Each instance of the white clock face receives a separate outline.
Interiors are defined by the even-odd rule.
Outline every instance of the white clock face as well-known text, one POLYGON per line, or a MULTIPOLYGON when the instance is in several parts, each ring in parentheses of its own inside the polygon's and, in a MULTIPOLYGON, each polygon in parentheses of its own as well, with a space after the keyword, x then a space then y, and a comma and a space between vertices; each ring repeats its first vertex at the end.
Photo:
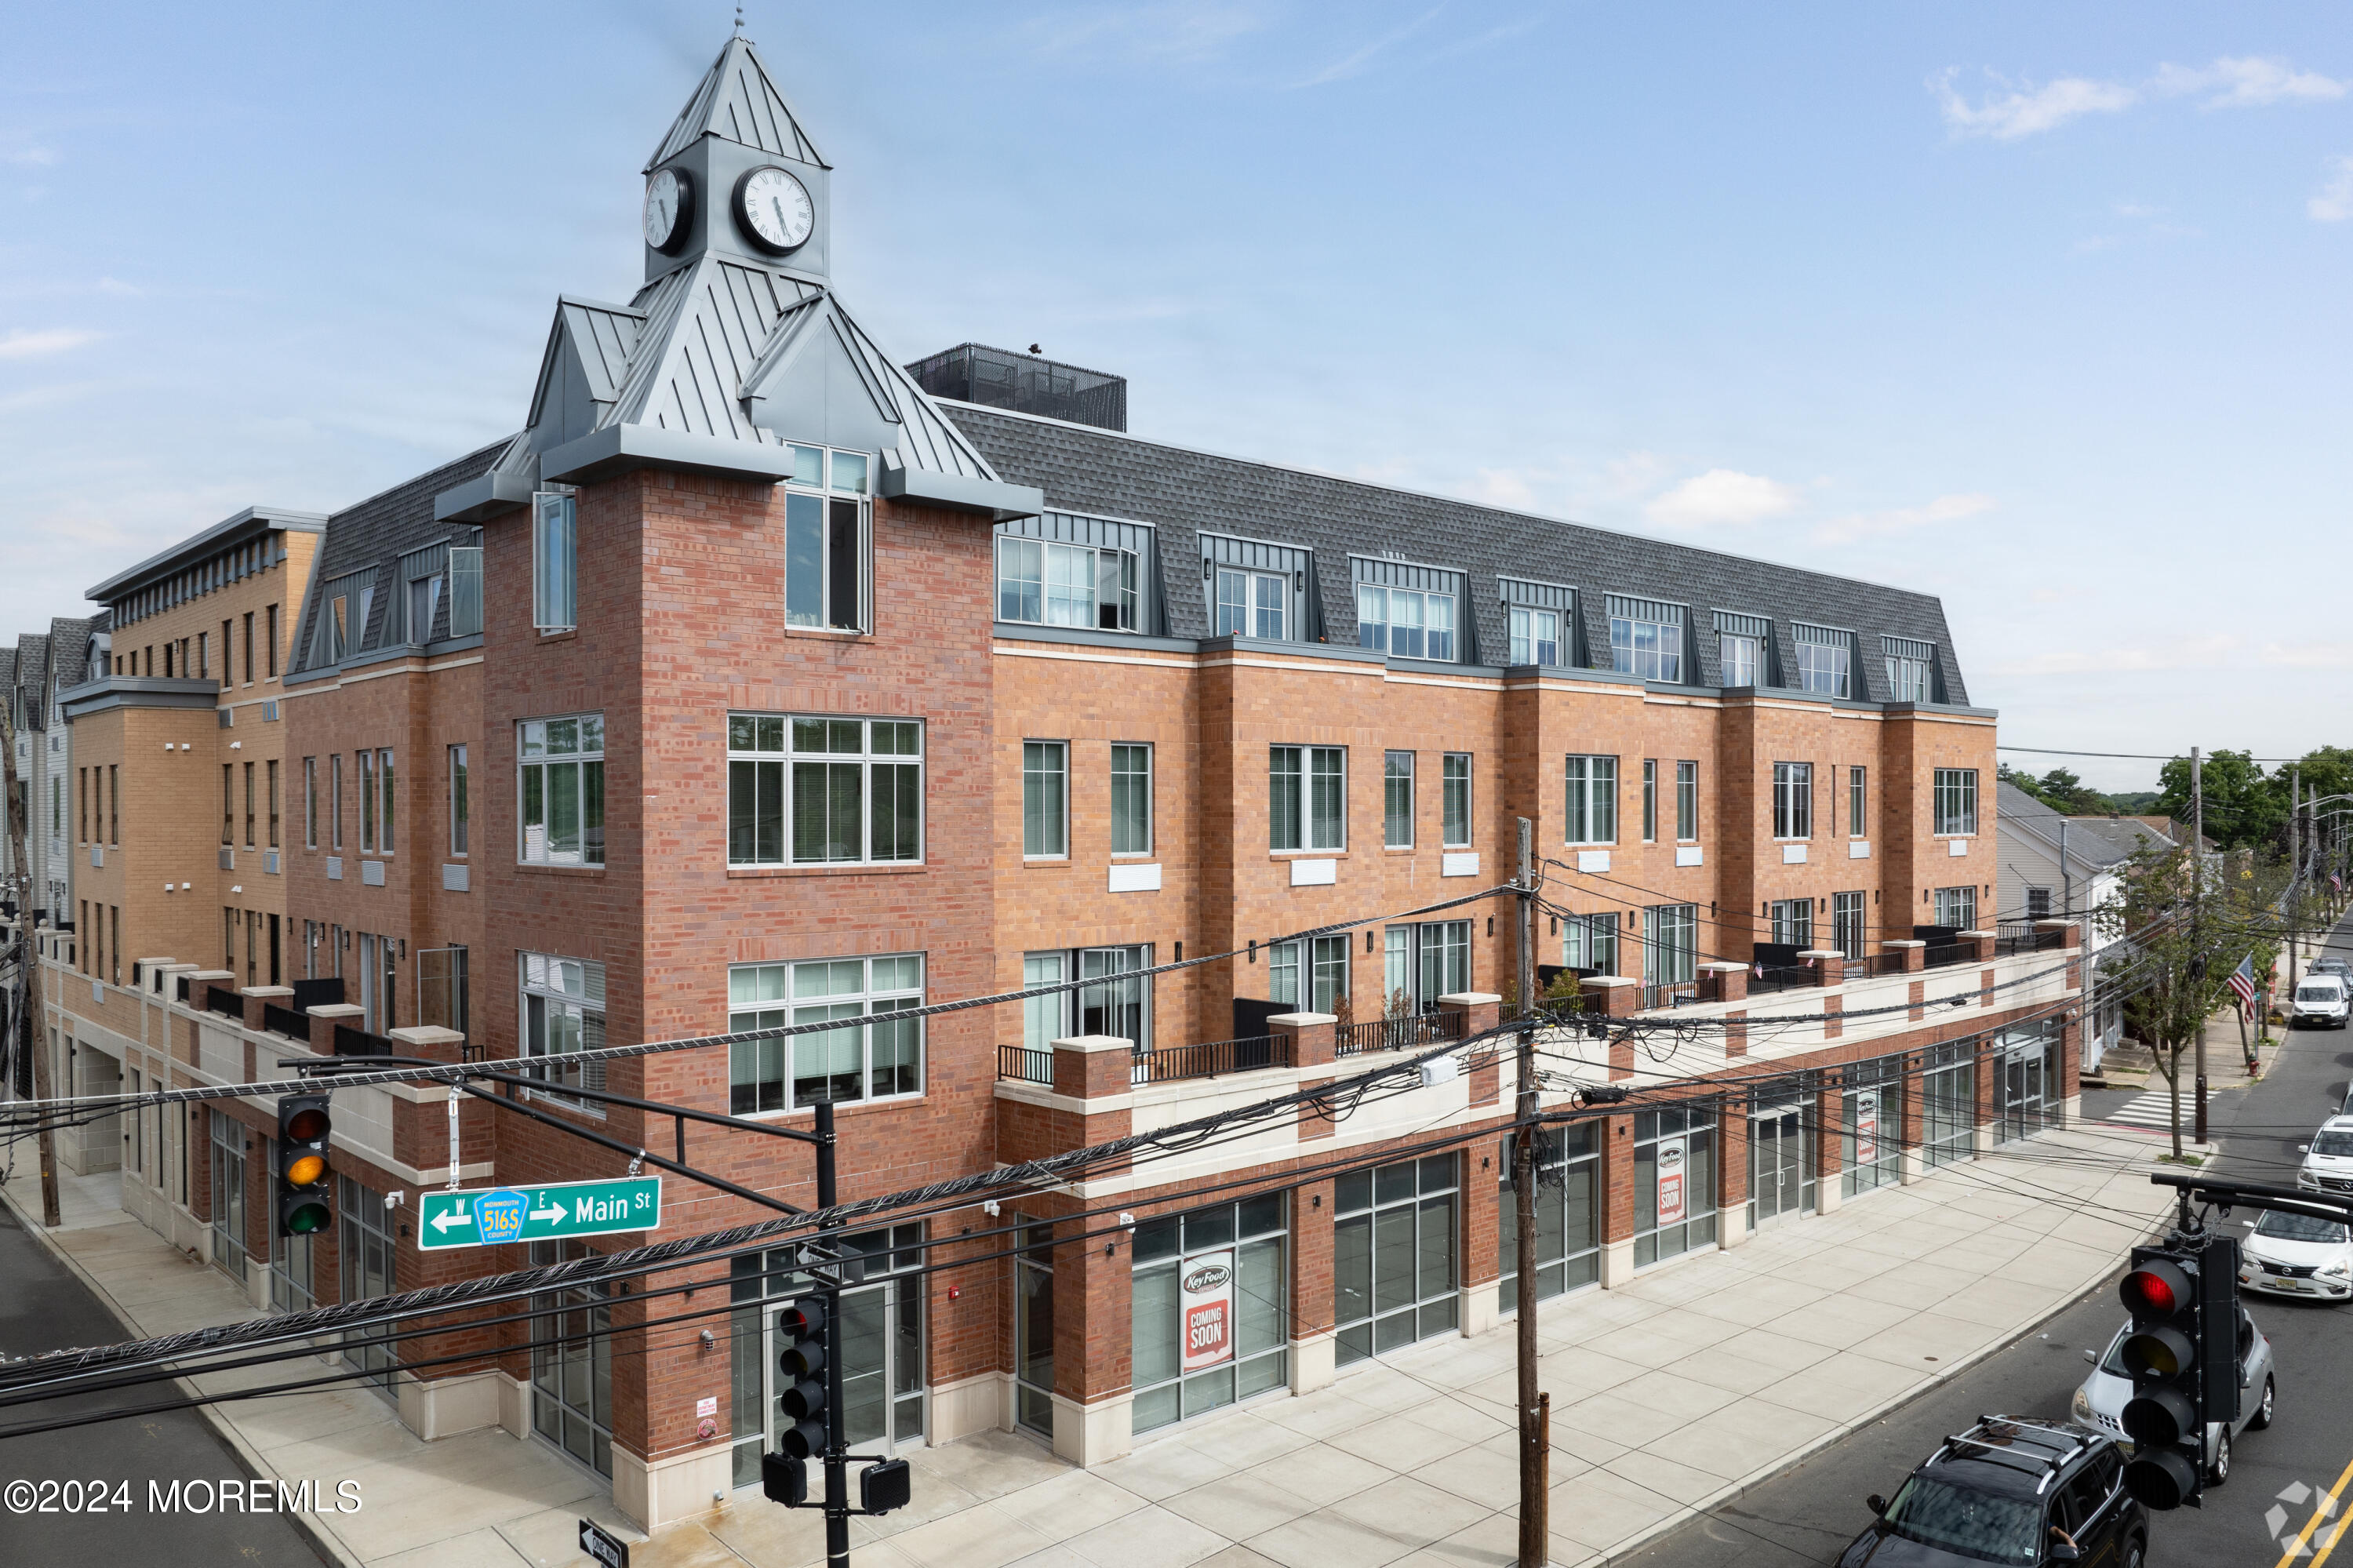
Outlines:
POLYGON ((765 249, 780 253, 793 249, 808 240, 814 226, 814 205, 805 186, 788 171, 769 165, 753 171, 744 176, 737 187, 738 214, 753 239, 765 249))
POLYGON ((646 243, 657 249, 666 249, 679 237, 684 226, 690 189, 684 178, 675 170, 664 169, 658 172, 648 183, 643 213, 643 226, 646 243))

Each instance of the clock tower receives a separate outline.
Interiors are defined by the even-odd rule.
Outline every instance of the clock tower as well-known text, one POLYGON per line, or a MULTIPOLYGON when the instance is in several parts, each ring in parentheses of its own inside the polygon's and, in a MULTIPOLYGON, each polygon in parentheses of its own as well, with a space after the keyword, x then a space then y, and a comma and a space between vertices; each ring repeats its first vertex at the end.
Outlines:
POLYGON ((828 281, 830 238, 829 165, 825 164, 746 38, 731 37, 647 165, 643 221, 646 280, 649 282, 707 254, 728 257, 821 286, 828 281))

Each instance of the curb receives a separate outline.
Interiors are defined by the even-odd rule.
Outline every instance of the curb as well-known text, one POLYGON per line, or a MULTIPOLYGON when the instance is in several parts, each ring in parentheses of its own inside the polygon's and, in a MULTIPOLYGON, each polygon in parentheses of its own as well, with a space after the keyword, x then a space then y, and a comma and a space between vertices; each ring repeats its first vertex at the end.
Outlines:
MULTIPOLYGON (((0 1187, 0 1199, 15 1214, 22 1230, 32 1236, 89 1290, 127 1340, 146 1337, 129 1318, 105 1287, 30 1214, 6 1187, 0 1187)), ((277 1475, 235 1425, 208 1404, 194 1406, 195 1413, 219 1436, 248 1479, 277 1479, 277 1475)), ((291 1511, 280 1514, 323 1562, 334 1568, 364 1568, 364 1563, 330 1531, 309 1513, 291 1511)), ((195 1397, 199 1392, 184 1378, 174 1377, 166 1386, 184 1397, 195 1397)), ((138 1220, 125 1212, 124 1220, 135 1224, 138 1220)))

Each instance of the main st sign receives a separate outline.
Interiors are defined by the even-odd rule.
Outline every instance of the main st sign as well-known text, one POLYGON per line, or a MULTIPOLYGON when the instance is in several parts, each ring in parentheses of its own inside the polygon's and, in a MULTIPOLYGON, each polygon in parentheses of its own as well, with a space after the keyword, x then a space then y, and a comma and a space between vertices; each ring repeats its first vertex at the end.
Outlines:
POLYGON ((660 1178, 647 1176, 544 1185, 470 1190, 428 1190, 418 1192, 417 1234, 420 1248, 427 1250, 487 1245, 655 1228, 659 1224, 660 1178))

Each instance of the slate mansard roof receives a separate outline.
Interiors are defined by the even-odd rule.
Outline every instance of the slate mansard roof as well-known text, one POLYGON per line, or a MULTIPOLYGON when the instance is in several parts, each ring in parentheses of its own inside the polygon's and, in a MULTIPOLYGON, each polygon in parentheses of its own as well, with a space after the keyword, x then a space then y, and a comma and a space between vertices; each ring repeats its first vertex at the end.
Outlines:
POLYGON ((942 407, 1004 478, 1043 488, 1048 509, 1155 525, 1167 634, 1183 639, 1209 636, 1197 535, 1229 535, 1314 552, 1313 591, 1327 643, 1353 648, 1358 634, 1349 556, 1395 558, 1465 574, 1467 634, 1460 662, 1500 666, 1509 642, 1500 578, 1574 588, 1587 663, 1609 668, 1608 595, 1630 596, 1685 606, 1691 684, 1711 685, 1719 666, 1715 610, 1769 620, 1782 686, 1797 684, 1793 622, 1853 633, 1856 698, 1888 701, 1884 636, 1933 644, 1941 705, 1967 706, 1967 689, 1939 599, 1930 595, 1250 460, 1206 453, 1099 429, 944 400, 942 407))

